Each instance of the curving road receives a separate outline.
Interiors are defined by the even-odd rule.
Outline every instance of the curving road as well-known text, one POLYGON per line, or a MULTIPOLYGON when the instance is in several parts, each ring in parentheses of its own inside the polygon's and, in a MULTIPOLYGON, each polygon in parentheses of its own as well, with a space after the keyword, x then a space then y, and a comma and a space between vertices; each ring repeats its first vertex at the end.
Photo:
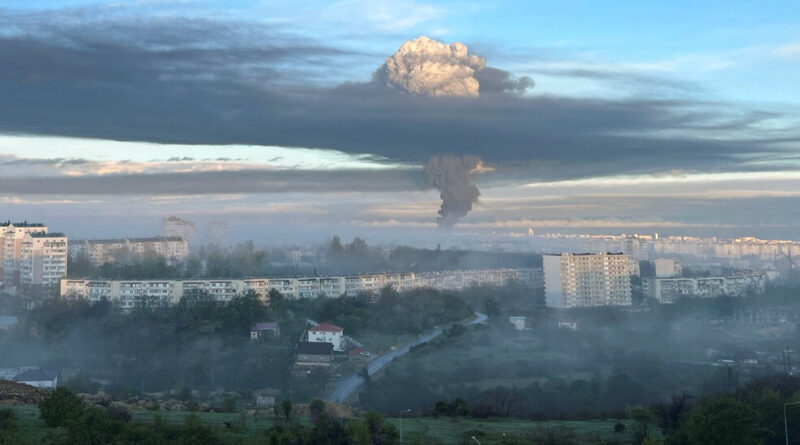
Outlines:
MULTIPOLYGON (((403 355, 409 352, 412 347, 431 340, 437 337, 443 332, 443 328, 438 328, 422 336, 375 359, 367 365, 369 376, 373 375, 395 358, 403 355)), ((326 399, 326 401, 340 403, 347 399, 365 380, 357 374, 354 374, 339 382, 332 392, 326 399)), ((488 318, 485 314, 476 312, 476 318, 463 324, 467 325, 472 325, 486 322, 488 318)))

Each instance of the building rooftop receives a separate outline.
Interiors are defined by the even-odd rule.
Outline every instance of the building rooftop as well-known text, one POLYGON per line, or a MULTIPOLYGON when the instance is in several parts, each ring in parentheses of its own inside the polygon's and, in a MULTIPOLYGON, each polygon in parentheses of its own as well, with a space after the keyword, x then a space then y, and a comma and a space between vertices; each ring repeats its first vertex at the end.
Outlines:
POLYGON ((251 330, 256 331, 267 331, 278 330, 279 328, 279 324, 275 322, 262 322, 258 323, 255 323, 251 329, 251 330))
POLYGON ((23 221, 23 222, 14 223, 10 223, 15 227, 46 227, 46 225, 42 223, 28 223, 27 221, 23 221))
POLYGON ((35 232, 28 235, 32 237, 33 238, 48 238, 52 237, 57 238, 66 238, 66 235, 64 233, 56 232, 49 233, 45 232, 35 232))
POLYGON ((309 332, 343 332, 343 328, 334 325, 330 323, 321 323, 309 329, 309 332))
POLYGON ((21 373, 17 375, 13 378, 14 381, 21 382, 47 381, 51 381, 57 378, 57 374, 53 372, 45 371, 37 369, 33 369, 21 373))
POLYGON ((296 350, 297 354, 322 355, 332 355, 333 351, 333 343, 313 342, 298 342, 296 350))
POLYGON ((141 242, 149 242, 172 241, 185 241, 181 236, 156 236, 154 237, 126 238, 112 239, 96 239, 74 240, 73 243, 107 244, 122 244, 128 242, 134 243, 141 242))

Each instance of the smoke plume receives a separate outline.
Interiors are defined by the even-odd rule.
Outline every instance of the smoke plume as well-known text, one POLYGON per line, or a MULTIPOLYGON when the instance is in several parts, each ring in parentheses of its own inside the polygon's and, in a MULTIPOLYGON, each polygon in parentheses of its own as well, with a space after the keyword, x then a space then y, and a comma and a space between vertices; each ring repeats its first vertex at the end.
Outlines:
POLYGON ((425 170, 429 184, 439 190, 442 202, 437 220, 440 228, 451 229, 459 219, 467 215, 480 195, 479 189, 472 183, 476 174, 483 169, 482 162, 478 157, 470 155, 462 156, 434 156, 426 163, 425 170))
POLYGON ((485 59, 475 55, 469 55, 466 45, 455 43, 447 45, 422 36, 416 39, 405 42, 396 53, 386 59, 386 63, 377 71, 376 76, 388 86, 399 88, 415 95, 478 97, 480 85, 474 74, 486 66, 485 59))
POLYGON ((376 83, 401 90, 415 95, 434 96, 477 97, 481 94, 502 94, 521 95, 534 86, 533 80, 526 76, 517 78, 507 71, 487 66, 485 58, 469 54, 466 46, 460 43, 444 44, 426 37, 422 36, 406 42, 375 72, 373 79, 376 83))

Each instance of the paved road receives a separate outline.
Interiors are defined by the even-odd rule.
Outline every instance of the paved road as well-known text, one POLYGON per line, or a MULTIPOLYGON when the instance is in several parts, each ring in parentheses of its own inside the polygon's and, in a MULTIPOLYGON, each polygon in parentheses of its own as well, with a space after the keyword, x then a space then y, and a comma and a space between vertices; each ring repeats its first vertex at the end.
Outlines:
MULTIPOLYGON (((369 375, 373 375, 395 358, 405 354, 410 351, 411 347, 431 340, 437 337, 443 332, 443 328, 438 328, 426 334, 373 360, 367 367, 369 375)), ((341 402, 347 399, 365 380, 357 374, 354 374, 339 382, 339 383, 325 400, 331 402, 341 402)), ((472 325, 485 322, 488 318, 485 314, 476 312, 476 318, 463 324, 467 325, 472 325)))

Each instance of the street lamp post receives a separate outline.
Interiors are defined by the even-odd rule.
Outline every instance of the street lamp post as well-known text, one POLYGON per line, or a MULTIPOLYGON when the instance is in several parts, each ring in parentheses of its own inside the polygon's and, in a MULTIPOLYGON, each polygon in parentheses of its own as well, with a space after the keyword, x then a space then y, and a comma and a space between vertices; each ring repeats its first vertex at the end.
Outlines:
POLYGON ((784 417, 785 437, 785 441, 786 445, 790 444, 789 443, 788 432, 787 411, 787 406, 792 405, 800 404, 800 400, 799 402, 795 402, 785 403, 784 406, 784 417))
POLYGON ((400 444, 403 445, 403 438, 402 419, 402 414, 407 412, 411 412, 413 410, 409 409, 405 409, 407 410, 400 411, 399 414, 399 420, 400 440, 400 444))

